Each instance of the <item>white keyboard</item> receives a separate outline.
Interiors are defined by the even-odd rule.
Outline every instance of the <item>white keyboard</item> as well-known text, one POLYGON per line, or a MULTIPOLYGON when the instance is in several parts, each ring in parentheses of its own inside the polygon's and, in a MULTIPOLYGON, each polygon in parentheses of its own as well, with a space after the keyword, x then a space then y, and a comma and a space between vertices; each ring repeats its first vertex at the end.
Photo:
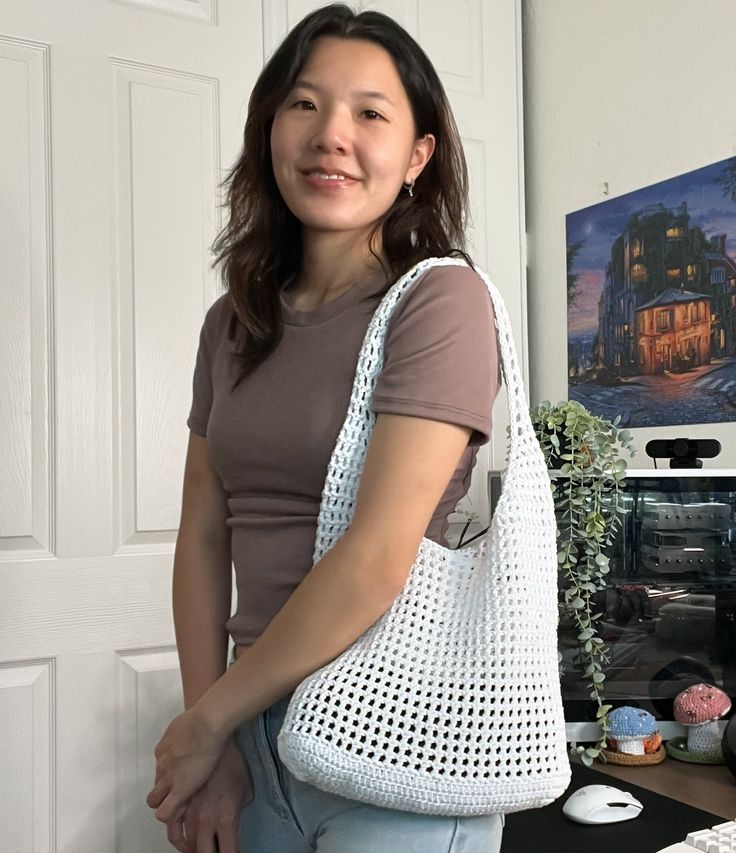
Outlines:
POLYGON ((704 853, 736 853, 736 820, 719 824, 709 829, 700 830, 689 833, 684 842, 679 842, 662 849, 657 853, 692 853, 696 851, 704 851, 704 853))

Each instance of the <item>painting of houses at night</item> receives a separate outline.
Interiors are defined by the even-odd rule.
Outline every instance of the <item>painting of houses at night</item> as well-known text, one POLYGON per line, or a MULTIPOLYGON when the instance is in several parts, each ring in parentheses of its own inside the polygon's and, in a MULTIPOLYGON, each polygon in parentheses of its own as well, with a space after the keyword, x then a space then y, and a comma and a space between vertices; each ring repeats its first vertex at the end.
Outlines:
POLYGON ((576 399, 596 414, 611 418, 618 414, 628 428, 736 421, 736 161, 735 157, 567 215, 568 382, 570 399, 576 399))

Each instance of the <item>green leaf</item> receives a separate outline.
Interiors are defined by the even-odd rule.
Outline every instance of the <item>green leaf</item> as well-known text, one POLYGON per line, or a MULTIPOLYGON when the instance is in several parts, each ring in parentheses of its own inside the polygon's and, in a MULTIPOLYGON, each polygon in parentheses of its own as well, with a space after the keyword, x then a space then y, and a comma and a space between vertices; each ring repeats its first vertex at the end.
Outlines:
POLYGON ((595 684, 599 684, 605 681, 605 675, 601 672, 594 672, 592 675, 592 679, 595 684))
POLYGON ((587 628, 579 634, 577 638, 578 640, 583 641, 587 640, 594 636, 595 632, 592 628, 587 628))

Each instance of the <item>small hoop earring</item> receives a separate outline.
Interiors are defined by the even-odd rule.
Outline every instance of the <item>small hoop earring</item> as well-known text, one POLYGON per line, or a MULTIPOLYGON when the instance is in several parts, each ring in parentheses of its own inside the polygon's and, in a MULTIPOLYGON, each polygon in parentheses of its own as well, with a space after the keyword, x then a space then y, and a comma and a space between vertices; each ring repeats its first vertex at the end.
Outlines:
POLYGON ((413 198, 414 194, 413 190, 415 185, 415 179, 413 179, 409 182, 403 184, 403 187, 408 190, 409 196, 413 198))

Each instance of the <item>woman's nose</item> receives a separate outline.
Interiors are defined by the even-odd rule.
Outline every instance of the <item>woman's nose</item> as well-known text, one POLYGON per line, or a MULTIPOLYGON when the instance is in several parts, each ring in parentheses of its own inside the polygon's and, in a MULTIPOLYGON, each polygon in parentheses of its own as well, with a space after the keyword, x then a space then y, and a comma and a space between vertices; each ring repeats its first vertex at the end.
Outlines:
POLYGON ((323 112, 319 117, 312 139, 312 145, 316 150, 335 151, 344 152, 350 147, 350 127, 348 118, 335 111, 323 112))

